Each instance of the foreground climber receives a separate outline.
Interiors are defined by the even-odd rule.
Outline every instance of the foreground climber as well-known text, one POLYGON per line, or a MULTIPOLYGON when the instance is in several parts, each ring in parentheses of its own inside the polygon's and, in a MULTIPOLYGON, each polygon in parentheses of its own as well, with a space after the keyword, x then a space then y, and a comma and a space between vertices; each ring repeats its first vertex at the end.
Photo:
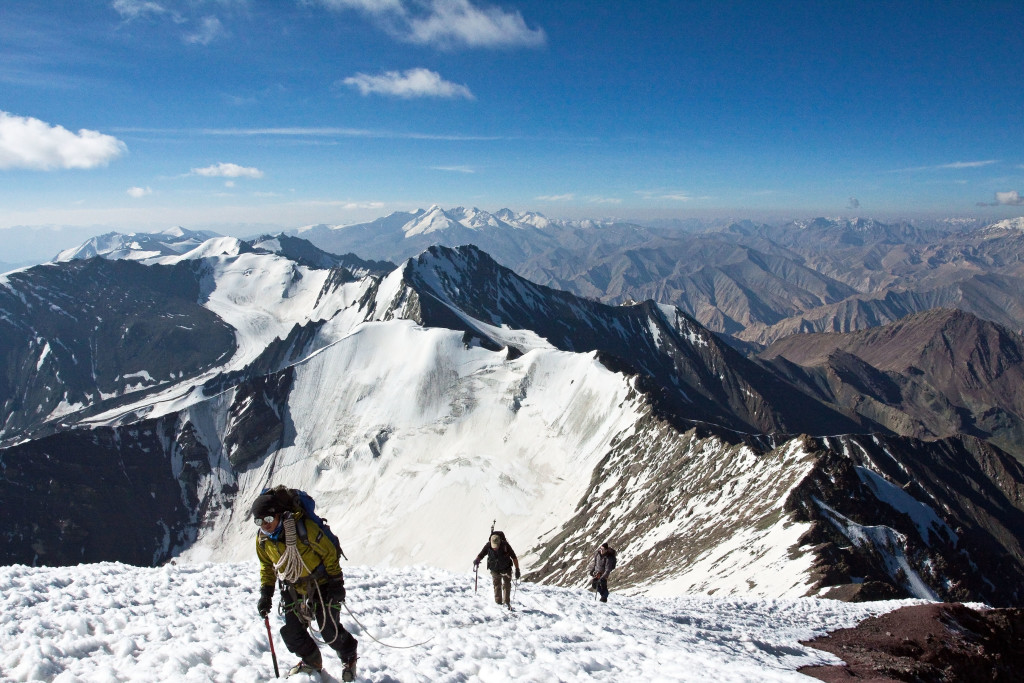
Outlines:
POLYGON ((495 602, 511 609, 511 585, 513 565, 516 579, 520 578, 521 574, 517 556, 507 541, 502 531, 492 531, 488 543, 483 548, 475 559, 473 564, 476 569, 483 558, 487 556, 487 568, 491 572, 494 591, 495 602))
POLYGON ((322 672, 323 664, 319 647, 309 632, 314 621, 323 641, 336 651, 344 665, 342 681, 354 681, 358 642, 345 630, 340 621, 341 604, 345 602, 345 586, 337 548, 328 533, 304 512, 295 491, 282 487, 276 487, 259 496, 250 508, 255 522, 259 527, 256 552, 260 563, 260 597, 257 610, 264 619, 271 610, 275 579, 279 580, 281 591, 281 609, 285 617, 285 623, 280 632, 287 649, 302 659, 288 674, 322 672))

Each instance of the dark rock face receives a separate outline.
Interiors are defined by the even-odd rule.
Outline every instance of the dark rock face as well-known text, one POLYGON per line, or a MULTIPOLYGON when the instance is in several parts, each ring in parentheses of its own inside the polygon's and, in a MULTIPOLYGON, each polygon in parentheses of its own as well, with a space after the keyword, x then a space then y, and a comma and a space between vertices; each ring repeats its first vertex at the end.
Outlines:
POLYGON ((833 597, 864 600, 921 595, 911 583, 920 579, 939 600, 981 600, 994 605, 1017 605, 1024 599, 1024 466, 998 449, 970 437, 956 437, 931 443, 910 439, 861 436, 844 436, 807 441, 810 448, 818 453, 814 469, 792 492, 786 505, 799 519, 814 522, 800 544, 817 546, 818 586, 835 586, 833 597))
POLYGON ((300 265, 316 269, 331 269, 347 272, 347 279, 357 279, 366 275, 382 276, 394 270, 396 265, 388 261, 363 260, 351 252, 340 255, 324 251, 305 239, 282 234, 274 236, 264 236, 248 242, 257 254, 271 250, 267 248, 272 241, 277 246, 272 251, 300 265))
POLYGON ((850 681, 903 681, 917 683, 939 683, 953 681, 1021 681, 1024 668, 1024 608, 976 610, 961 604, 942 603, 904 607, 883 615, 867 619, 851 629, 844 629, 803 644, 834 654, 845 661, 845 666, 818 666, 801 668, 800 673, 830 683, 850 681))
POLYGON ((151 567, 168 556, 170 549, 187 538, 191 512, 186 506, 179 481, 172 475, 171 454, 167 447, 174 439, 174 420, 144 421, 126 428, 67 431, 29 443, 0 450, 0 497, 4 502, 4 543, 0 552, 0 563, 55 566, 104 561, 117 561, 151 567))
POLYGON ((96 259, 40 266, 9 275, 7 287, 0 287, 0 335, 0 412, 5 418, 0 430, 0 443, 10 443, 27 434, 37 433, 56 410, 58 416, 91 406, 132 391, 141 391, 199 374, 230 357, 236 349, 234 331, 215 314, 200 305, 200 277, 193 263, 184 263, 174 266, 144 266, 136 262, 96 259))
POLYGON ((224 434, 214 435, 202 428, 188 412, 112 428, 72 429, 0 450, 0 500, 5 501, 6 542, 0 553, 0 563, 59 566, 87 562, 116 561, 145 566, 160 564, 192 541, 217 510, 231 505, 238 490, 235 475, 283 444, 289 417, 287 402, 294 371, 290 369, 253 379, 235 378, 226 408, 224 434))
POLYGON ((239 385, 235 391, 234 399, 228 411, 227 433, 224 444, 229 462, 236 471, 240 471, 261 460, 271 448, 277 449, 286 446, 283 442, 287 416, 287 399, 294 372, 292 367, 278 373, 257 378, 239 385))

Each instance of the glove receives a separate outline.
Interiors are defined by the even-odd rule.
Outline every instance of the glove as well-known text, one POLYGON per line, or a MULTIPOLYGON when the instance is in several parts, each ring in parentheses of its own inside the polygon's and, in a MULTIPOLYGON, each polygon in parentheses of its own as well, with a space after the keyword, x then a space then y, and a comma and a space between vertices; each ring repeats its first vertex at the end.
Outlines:
POLYGON ((478 559, 476 560, 474 560, 473 564, 474 570, 478 569, 478 568, 480 564, 480 560, 478 559))
POLYGON ((519 568, 517 567, 515 570, 515 577, 517 580, 520 579, 521 575, 521 572, 519 568))
POLYGON ((346 594, 346 588, 345 590, 343 575, 329 577, 327 581, 321 589, 321 593, 325 601, 330 603, 337 602, 345 603, 346 594))
POLYGON ((258 613, 261 618, 266 618, 269 614, 272 608, 272 601, 274 590, 274 585, 262 585, 260 589, 260 598, 257 605, 257 609, 258 613))

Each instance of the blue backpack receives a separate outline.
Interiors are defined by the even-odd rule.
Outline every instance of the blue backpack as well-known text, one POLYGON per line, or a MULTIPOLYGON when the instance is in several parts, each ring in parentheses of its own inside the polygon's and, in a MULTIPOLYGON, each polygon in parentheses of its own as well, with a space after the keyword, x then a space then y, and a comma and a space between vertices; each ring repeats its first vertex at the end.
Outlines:
MULTIPOLYGON (((330 541, 340 557, 348 560, 341 547, 339 538, 331 529, 327 521, 315 513, 315 501, 308 493, 299 489, 293 489, 280 485, 275 487, 264 489, 261 494, 272 494, 288 508, 294 512, 302 511, 303 515, 315 523, 330 541)), ((304 542, 309 543, 305 525, 299 524, 296 528, 297 535, 304 542)))

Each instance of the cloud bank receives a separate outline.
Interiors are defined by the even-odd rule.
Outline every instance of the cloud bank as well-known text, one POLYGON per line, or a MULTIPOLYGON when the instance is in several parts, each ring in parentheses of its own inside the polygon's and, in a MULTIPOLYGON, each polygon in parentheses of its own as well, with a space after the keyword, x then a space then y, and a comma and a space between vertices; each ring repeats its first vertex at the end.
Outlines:
POLYGON ((372 94, 388 95, 407 99, 423 97, 476 99, 468 87, 446 81, 437 73, 424 68, 414 68, 403 72, 389 71, 377 77, 361 73, 343 80, 343 84, 356 88, 365 96, 372 94))
POLYGON ((256 167, 245 167, 232 163, 226 163, 222 162, 207 167, 191 169, 190 174, 207 177, 242 178, 262 178, 264 173, 256 167))
POLYGON ((62 169, 88 169, 104 166, 127 151, 127 146, 115 137, 90 130, 82 129, 74 133, 58 125, 52 125, 35 118, 18 116, 0 110, 0 169, 17 169, 47 170, 62 169))

